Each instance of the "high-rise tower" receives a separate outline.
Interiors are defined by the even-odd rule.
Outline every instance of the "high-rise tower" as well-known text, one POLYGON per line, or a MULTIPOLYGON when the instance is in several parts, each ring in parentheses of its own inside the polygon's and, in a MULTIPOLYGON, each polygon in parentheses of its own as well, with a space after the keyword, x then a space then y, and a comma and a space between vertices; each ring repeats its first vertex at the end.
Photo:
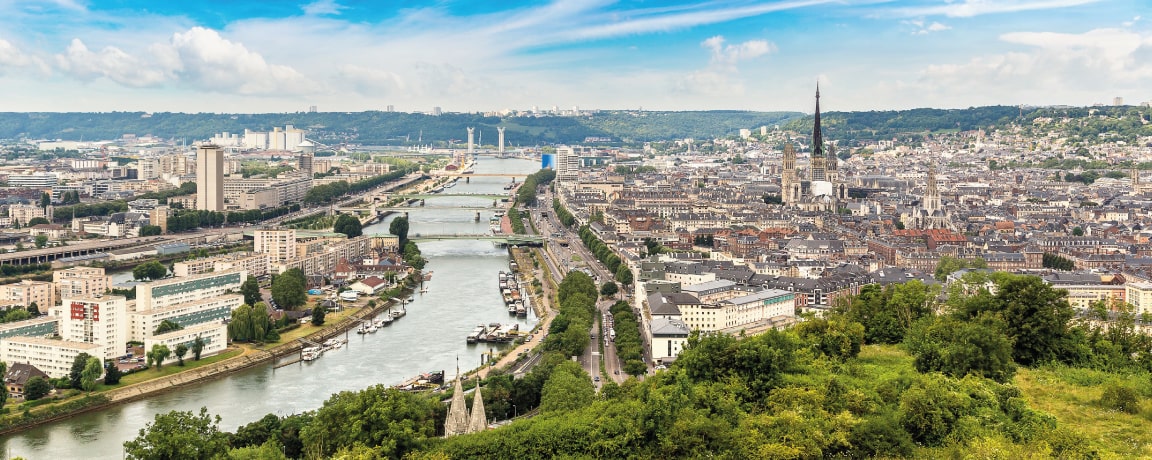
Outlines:
POLYGON ((224 152, 217 145, 203 145, 198 148, 196 159, 197 163, 196 177, 197 187, 196 204, 198 210, 217 211, 224 211, 224 152))
POLYGON ((820 95, 817 83, 813 134, 812 137, 812 149, 810 169, 811 177, 812 181, 827 181, 826 167, 826 158, 824 154, 824 147, 822 137, 822 133, 819 102, 820 95))
POLYGON ((467 127, 468 138, 467 151, 468 154, 474 153, 474 148, 475 142, 474 144, 475 127, 467 127))
POLYGON ((931 215, 935 212, 941 210, 941 203, 937 183, 935 165, 929 165, 927 176, 926 190, 923 202, 923 207, 927 214, 931 215))
POLYGON ((505 127, 497 127, 498 131, 498 152, 502 154, 505 152, 505 127))

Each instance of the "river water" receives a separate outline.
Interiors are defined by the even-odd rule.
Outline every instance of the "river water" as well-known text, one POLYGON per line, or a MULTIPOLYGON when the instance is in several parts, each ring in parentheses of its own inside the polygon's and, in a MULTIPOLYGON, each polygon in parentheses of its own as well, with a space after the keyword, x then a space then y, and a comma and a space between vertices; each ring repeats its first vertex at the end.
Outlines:
MULTIPOLYGON (((341 349, 330 351, 315 361, 275 369, 270 365, 263 365, 190 388, 179 389, 142 400, 40 426, 0 439, 0 446, 6 457, 111 459, 123 457, 122 443, 135 437, 156 414, 174 410, 198 411, 201 406, 222 417, 221 428, 230 431, 270 413, 285 415, 316 409, 335 391, 357 390, 376 384, 394 385, 422 372, 445 370, 448 378, 453 378, 457 360, 463 369, 476 368, 489 345, 466 345, 465 338, 477 324, 519 322, 521 330, 529 329, 538 322, 531 312, 526 320, 508 316, 497 287, 497 271, 508 270, 508 251, 484 240, 448 240, 419 243, 433 275, 425 294, 415 294, 416 300, 407 307, 407 316, 374 334, 348 334, 349 344, 341 349)), ((414 209, 409 213, 411 234, 487 234, 492 211, 483 211, 479 222, 475 221, 476 211, 443 209, 414 209)), ((532 173, 540 167, 536 161, 479 157, 474 173, 532 173)), ((473 177, 443 192, 503 194, 509 177, 473 177)), ((491 198, 445 196, 426 199, 426 206, 491 206, 491 198)), ((365 228, 365 234, 387 233, 389 220, 365 228)))

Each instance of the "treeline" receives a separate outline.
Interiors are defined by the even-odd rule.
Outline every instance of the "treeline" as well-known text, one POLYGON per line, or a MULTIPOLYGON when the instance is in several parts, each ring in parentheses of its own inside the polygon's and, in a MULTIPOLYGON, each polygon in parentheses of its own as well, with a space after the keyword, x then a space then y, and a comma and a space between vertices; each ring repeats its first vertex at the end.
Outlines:
POLYGON ((561 203, 558 198, 554 198, 552 206, 558 220, 566 227, 570 227, 575 224, 575 218, 561 203))
POLYGON ((613 319, 614 327, 613 329, 616 333, 614 344, 616 348, 618 358, 622 361, 624 370, 627 374, 635 376, 644 375, 647 371, 647 366, 643 359, 643 343, 639 330, 639 325, 630 305, 627 301, 617 301, 610 309, 613 319))
POLYGON ((594 282, 586 273, 571 270, 565 277, 558 289, 559 311, 550 324, 549 331, 543 345, 544 350, 558 352, 567 357, 582 355, 589 342, 589 335, 595 316, 595 302, 598 297, 598 292, 594 282))
MULTIPOLYGON (((825 139, 842 141, 844 145, 852 146, 855 141, 888 140, 895 138, 920 138, 926 134, 944 131, 964 131, 985 128, 1017 119, 1020 112, 1019 107, 1002 106, 991 106, 963 109, 931 109, 925 108, 896 111, 830 112, 822 113, 822 125, 825 139)), ((813 116, 804 116, 782 125, 783 129, 806 133, 811 133, 813 128, 813 116)))
POLYGON ((618 256, 604 243, 593 233, 589 226, 585 225, 580 228, 578 233, 583 243, 596 258, 605 265, 609 272, 615 275, 622 270, 628 271, 628 267, 624 265, 618 256))
POLYGON ((136 196, 135 199, 157 199, 162 204, 167 204, 169 198, 179 196, 195 194, 197 190, 196 182, 186 182, 181 184, 179 188, 141 194, 136 196))
POLYGON ((560 143, 583 143, 588 136, 635 142, 734 135, 739 129, 777 125, 802 114, 794 112, 707 111, 697 112, 605 111, 578 117, 488 117, 477 114, 448 113, 438 116, 411 113, 368 111, 352 113, 343 112, 250 114, 170 113, 115 112, 109 113, 0 113, 0 138, 18 139, 22 137, 72 140, 89 139, 116 139, 127 133, 148 134, 167 139, 208 139, 221 132, 266 131, 287 125, 312 128, 308 137, 330 143, 352 141, 363 144, 411 144, 433 140, 440 145, 463 143, 467 127, 474 127, 494 140, 497 126, 505 127, 509 144, 524 146, 560 143))
POLYGON ((350 184, 346 181, 341 181, 315 186, 308 190, 303 200, 306 204, 313 205, 330 202, 335 199, 351 193, 357 193, 369 190, 373 188, 391 181, 396 180, 416 169, 406 167, 391 171, 388 173, 359 181, 350 184))
POLYGON ((1045 268, 1052 268, 1062 270, 1075 270, 1075 262, 1069 259, 1059 255, 1050 253, 1044 253, 1042 257, 1042 266, 1045 268))
POLYGON ((515 234, 526 234, 526 227, 523 220, 523 216, 520 210, 514 207, 509 209, 507 214, 509 218, 511 227, 515 234))
POLYGON ((257 209, 241 211, 231 211, 226 214, 226 221, 229 223, 246 223, 259 222, 292 213, 301 210, 301 205, 294 203, 290 205, 267 209, 257 209))
POLYGON ((556 174, 554 170, 550 169, 542 169, 527 177, 517 191, 516 199, 516 203, 531 206, 535 205, 537 201, 536 191, 539 186, 547 185, 554 180, 556 174))
POLYGON ((69 220, 74 217, 106 216, 115 213, 128 211, 128 206, 126 200, 111 200, 65 206, 58 207, 54 209, 54 220, 69 220))

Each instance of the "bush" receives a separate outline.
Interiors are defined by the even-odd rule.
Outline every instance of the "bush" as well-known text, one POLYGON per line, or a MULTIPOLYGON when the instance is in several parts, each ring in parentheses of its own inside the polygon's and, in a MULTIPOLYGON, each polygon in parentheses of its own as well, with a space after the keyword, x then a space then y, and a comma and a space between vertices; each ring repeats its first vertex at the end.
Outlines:
POLYGON ((1136 390, 1122 383, 1115 381, 1111 381, 1105 385, 1099 404, 1107 409, 1114 410, 1130 414, 1135 414, 1139 413, 1139 396, 1136 390))

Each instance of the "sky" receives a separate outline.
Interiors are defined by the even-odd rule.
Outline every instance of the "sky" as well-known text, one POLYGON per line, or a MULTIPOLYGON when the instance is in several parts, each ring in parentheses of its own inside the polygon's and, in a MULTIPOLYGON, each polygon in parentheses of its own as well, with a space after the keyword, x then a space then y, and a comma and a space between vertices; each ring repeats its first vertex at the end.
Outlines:
POLYGON ((820 82, 822 110, 886 110, 924 107, 951 108, 990 105, 1092 105, 1122 97, 1128 105, 1152 101, 1152 0, 557 0, 547 1, 377 0, 255 1, 231 0, 0 0, 0 111, 108 112, 113 111, 251 113, 303 111, 314 104, 322 112, 376 110, 431 111, 434 106, 450 112, 571 108, 591 109, 812 111, 814 86, 820 82))

